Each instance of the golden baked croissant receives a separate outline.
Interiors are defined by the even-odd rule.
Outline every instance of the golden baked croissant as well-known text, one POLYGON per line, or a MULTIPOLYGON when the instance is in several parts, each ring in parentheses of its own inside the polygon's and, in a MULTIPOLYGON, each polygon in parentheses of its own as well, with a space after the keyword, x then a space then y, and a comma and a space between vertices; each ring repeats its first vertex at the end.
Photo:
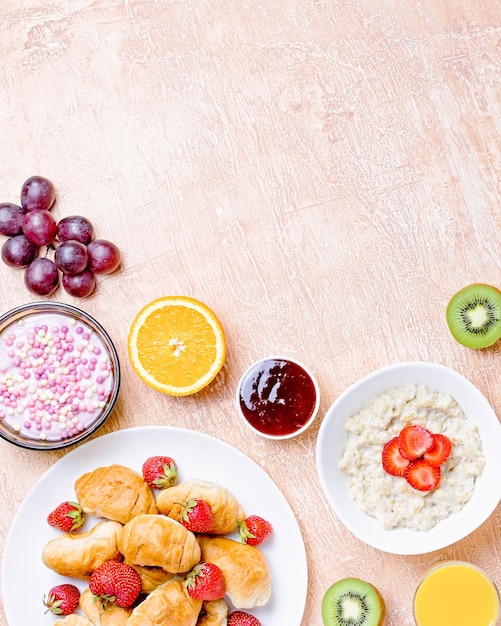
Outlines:
POLYGON ((172 580, 158 587, 151 593, 138 605, 134 609, 125 626, 196 626, 198 617, 202 606, 202 601, 190 597, 185 588, 185 584, 179 580, 172 580))
POLYGON ((123 527, 120 523, 112 521, 101 521, 90 530, 85 532, 68 533, 48 541, 42 552, 42 561, 48 567, 61 575, 87 580, 92 572, 107 560, 120 558, 120 553, 118 547, 118 536, 123 527))
POLYGON ((236 530, 238 520, 245 520, 245 513, 236 498, 224 487, 215 483, 192 478, 159 492, 157 496, 157 507, 159 512, 179 521, 183 510, 182 503, 195 498, 204 499, 209 505, 213 513, 215 525, 209 534, 226 534, 236 530))
POLYGON ((229 612, 228 606, 225 600, 221 599, 222 600, 216 600, 203 602, 203 604, 201 612, 197 622, 197 626, 227 626, 228 610, 229 612))
POLYGON ((129 608, 123 608, 111 603, 107 603, 103 606, 103 602, 96 602, 93 594, 88 588, 81 593, 79 603, 80 607, 85 614, 94 626, 124 626, 128 618, 133 611, 129 608))
POLYGON ((256 606, 264 606, 271 596, 271 576, 267 562, 263 554, 258 548, 224 537, 199 536, 198 540, 202 550, 202 561, 214 563, 222 570, 226 584, 227 594, 233 604, 237 608, 252 608, 256 606))
POLYGON ((82 508, 87 514, 112 520, 125 524, 136 515, 147 513, 157 513, 153 492, 145 482, 140 474, 129 468, 118 464, 114 464, 107 467, 100 467, 79 477, 74 484, 77 498, 82 508))
POLYGON ((200 548, 195 535, 178 522, 164 515, 144 514, 135 517, 122 527, 118 540, 118 547, 127 562, 145 566, 157 566, 173 574, 190 571, 200 560, 200 548))
POLYGON ((166 571, 162 568, 157 566, 143 566, 132 563, 125 560, 124 562, 131 566, 136 571, 140 577, 142 582, 142 592, 147 594, 151 592, 160 585, 172 579, 176 575, 166 571))
POLYGON ((54 622, 54 626, 96 626, 87 618, 73 613, 63 618, 59 619, 54 622))

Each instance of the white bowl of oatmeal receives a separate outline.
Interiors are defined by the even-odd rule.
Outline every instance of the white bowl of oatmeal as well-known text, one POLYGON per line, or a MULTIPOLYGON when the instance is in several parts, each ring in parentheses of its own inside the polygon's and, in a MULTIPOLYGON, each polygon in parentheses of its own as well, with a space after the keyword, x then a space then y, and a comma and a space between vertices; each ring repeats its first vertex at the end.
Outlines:
POLYGON ((319 431, 316 452, 318 473, 323 490, 335 514, 353 534, 366 543, 385 552, 412 555, 439 550, 460 540, 474 531, 491 515, 501 500, 501 426, 493 409, 485 397, 471 382, 455 371, 442 365, 423 362, 409 362, 386 367, 365 377, 342 393, 326 413, 319 431), (410 486, 403 478, 390 475, 383 470, 381 459, 383 445, 409 424, 419 424, 432 432, 445 434, 452 441, 452 453, 442 467, 439 486, 430 491, 420 491, 410 486))

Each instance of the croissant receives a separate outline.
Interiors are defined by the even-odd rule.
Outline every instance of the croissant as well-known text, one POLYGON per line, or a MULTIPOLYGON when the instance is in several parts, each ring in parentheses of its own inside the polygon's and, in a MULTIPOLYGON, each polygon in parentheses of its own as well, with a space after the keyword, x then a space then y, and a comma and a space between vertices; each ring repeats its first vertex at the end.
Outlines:
POLYGON ((226 584, 227 594, 233 604, 237 608, 252 608, 256 606, 264 606, 271 596, 271 576, 267 562, 263 554, 258 548, 224 537, 217 537, 199 536, 198 540, 202 550, 202 561, 214 563, 222 570, 226 584))
POLYGON ((128 608, 123 608, 111 603, 106 603, 104 607, 102 602, 96 602, 93 594, 88 588, 82 592, 79 602, 80 607, 87 617, 94 626, 125 626, 126 622, 133 610, 128 608))
POLYGON ((96 626, 95 624, 85 617, 75 614, 71 614, 61 619, 59 619, 54 622, 54 626, 96 626))
POLYGON ((209 534, 226 534, 236 530, 238 520, 245 520, 245 513, 236 498, 224 487, 216 483, 194 479, 189 479, 179 484, 161 491, 157 495, 157 507, 159 512, 179 521, 183 510, 181 503, 196 498, 204 499, 210 505, 214 518, 214 527, 209 534))
POLYGON ((125 524, 136 515, 147 513, 157 513, 153 492, 144 481, 142 476, 130 468, 120 465, 114 464, 107 467, 100 467, 79 477, 74 484, 78 501, 86 513, 125 524))
POLYGON ((172 579, 175 575, 166 571, 162 567, 147 566, 143 566, 127 562, 129 561, 124 561, 136 571, 140 577, 142 582, 142 592, 146 594, 150 593, 158 586, 172 579))
POLYGON ((202 605, 202 601, 191 598, 185 589, 184 583, 178 580, 172 580, 158 587, 142 602, 134 608, 131 615, 126 622, 126 626, 196 626, 198 618, 202 605))
POLYGON ((113 521, 103 521, 96 524, 90 531, 65 534, 50 540, 45 546, 42 552, 42 561, 49 568, 61 575, 87 580, 92 572, 107 560, 120 558, 117 540, 123 525, 113 521))
POLYGON ((144 514, 135 517, 122 528, 118 538, 118 547, 127 562, 143 566, 156 566, 174 574, 191 570, 199 561, 201 551, 195 535, 178 522, 164 515, 144 514))
POLYGON ((228 610, 229 612, 228 606, 225 600, 221 598, 221 600, 208 601, 203 603, 201 612, 197 622, 197 626, 227 626, 228 610))

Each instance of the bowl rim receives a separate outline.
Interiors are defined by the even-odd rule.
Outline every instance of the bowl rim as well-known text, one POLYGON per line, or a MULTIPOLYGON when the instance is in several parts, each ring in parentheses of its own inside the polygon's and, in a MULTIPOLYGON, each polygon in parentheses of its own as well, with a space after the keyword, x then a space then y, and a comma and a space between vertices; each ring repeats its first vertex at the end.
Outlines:
POLYGON ((113 364, 113 384, 110 397, 106 406, 97 419, 90 427, 68 439, 56 441, 30 440, 26 438, 17 439, 4 429, 0 427, 0 437, 9 443, 21 448, 37 451, 52 451, 64 449, 80 443, 93 435, 103 424, 109 416, 114 408, 119 396, 121 377, 121 368, 117 350, 109 334, 101 324, 91 315, 85 311, 73 305, 56 301, 43 300, 36 302, 31 302, 16 306, 0 315, 0 328, 6 321, 14 323, 23 316, 50 310, 68 315, 76 319, 81 319, 91 326, 93 330, 99 332, 108 352, 110 359, 113 364))
POLYGON ((307 365, 303 362, 294 357, 279 355, 269 355, 258 359, 248 366, 239 379, 236 389, 235 398, 235 402, 238 414, 243 422, 253 433, 258 435, 263 438, 271 440, 284 440, 293 438, 301 434, 307 430, 315 420, 318 414, 320 406, 320 389, 317 377, 307 365), (243 382, 250 372, 259 364, 271 360, 277 360, 288 361, 302 368, 309 377, 313 384, 315 391, 315 404, 311 415, 307 422, 299 429, 290 433, 282 435, 273 435, 261 432, 249 423, 242 411, 240 405, 240 390, 243 382))
POLYGON ((341 393, 326 412, 318 433, 316 448, 316 458, 317 472, 322 489, 333 512, 352 534, 369 545, 385 552, 403 555, 423 554, 442 549, 459 541, 472 533, 488 519, 501 500, 501 485, 499 478, 501 471, 501 425, 490 403, 475 385, 460 373, 445 365, 424 361, 408 361, 385 366, 366 375, 351 385, 341 393), (482 474, 477 478, 472 497, 459 512, 448 516, 428 531, 424 532, 400 528, 389 530, 382 528, 377 520, 362 512, 348 495, 348 478, 336 465, 346 438, 344 423, 348 417, 361 409, 372 399, 388 390, 406 384, 422 384, 452 396, 462 408, 467 418, 478 426, 486 463, 482 474))

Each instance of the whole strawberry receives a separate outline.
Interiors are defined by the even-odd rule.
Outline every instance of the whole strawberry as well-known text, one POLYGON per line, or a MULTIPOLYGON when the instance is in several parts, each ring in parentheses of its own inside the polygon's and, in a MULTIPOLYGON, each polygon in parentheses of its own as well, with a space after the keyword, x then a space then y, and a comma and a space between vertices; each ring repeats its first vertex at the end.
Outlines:
POLYGON ((142 472, 143 478, 150 488, 158 490, 170 487, 176 484, 178 476, 178 468, 176 463, 171 457, 165 456, 154 456, 147 458, 142 467, 142 472))
POLYGON ((218 600, 224 597, 226 590, 226 585, 223 574, 220 568, 212 563, 199 562, 188 575, 186 581, 186 585, 188 593, 192 598, 205 601, 218 600))
POLYGON ((273 530, 271 523, 259 516, 255 515, 251 515, 244 520, 238 522, 238 530, 242 543, 247 543, 248 545, 255 546, 260 544, 268 538, 272 534, 273 530))
POLYGON ((261 622, 255 617, 243 611, 234 611, 229 617, 227 624, 227 626, 261 626, 261 622))
POLYGON ((56 615, 63 616, 69 615, 75 612, 79 604, 80 592, 76 586, 72 584, 62 584, 53 587, 43 599, 43 603, 47 608, 46 613, 50 611, 56 615))
POLYGON ((109 560, 104 563, 93 571, 89 579, 88 584, 90 591, 97 597, 101 598, 104 603, 108 602, 124 608, 130 607, 135 601, 141 592, 142 584, 141 579, 135 570, 130 566, 124 563, 114 560, 109 560))
POLYGON ((58 529, 64 532, 72 532, 81 528, 85 520, 85 516, 79 503, 71 501, 65 501, 57 506, 47 517, 47 521, 49 525, 58 529))
POLYGON ((196 533, 209 533, 214 527, 214 517, 211 509, 209 505, 205 500, 197 498, 179 503, 182 508, 182 512, 180 521, 189 531, 196 533))

